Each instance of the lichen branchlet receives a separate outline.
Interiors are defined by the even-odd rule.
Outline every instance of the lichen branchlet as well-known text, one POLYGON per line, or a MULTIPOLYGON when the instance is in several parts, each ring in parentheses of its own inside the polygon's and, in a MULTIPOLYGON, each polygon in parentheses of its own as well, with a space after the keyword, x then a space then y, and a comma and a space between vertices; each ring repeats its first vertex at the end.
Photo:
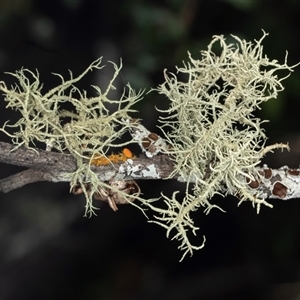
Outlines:
POLYGON ((77 171, 69 175, 71 187, 80 184, 86 197, 86 213, 90 214, 94 212, 92 197, 104 184, 98 180, 97 176, 90 168, 91 159, 96 155, 101 155, 105 156, 109 148, 123 146, 129 143, 117 144, 116 141, 131 127, 131 123, 125 120, 129 118, 129 113, 133 111, 132 106, 142 98, 142 93, 137 93, 128 85, 121 98, 115 100, 109 99, 109 92, 115 89, 114 82, 122 67, 112 63, 115 72, 105 91, 101 91, 99 87, 93 86, 96 92, 96 97, 88 97, 86 91, 81 91, 74 85, 79 81, 90 71, 103 68, 101 64, 101 57, 95 61, 81 74, 74 78, 70 71, 70 80, 65 80, 60 74, 53 74, 61 78, 61 83, 46 93, 42 93, 42 87, 38 73, 34 73, 27 69, 22 69, 14 73, 8 73, 16 78, 18 82, 14 87, 8 88, 4 82, 0 82, 0 89, 4 95, 7 106, 21 113, 21 118, 14 124, 5 123, 1 130, 10 137, 17 148, 21 146, 32 147, 38 142, 43 143, 47 150, 55 149, 57 151, 73 155, 77 163, 77 171), (112 104, 119 106, 115 112, 111 112, 107 107, 112 104), (85 189, 86 183, 90 188, 89 192, 85 189))
POLYGON ((283 144, 278 144, 265 147, 266 137, 261 127, 263 121, 253 116, 253 111, 258 108, 261 103, 276 97, 284 88, 281 81, 289 76, 295 66, 287 66, 287 56, 282 64, 263 55, 262 41, 267 34, 263 32, 263 37, 259 41, 248 42, 232 35, 236 43, 228 44, 223 36, 214 36, 206 51, 201 51, 200 59, 193 59, 189 53, 189 61, 177 70, 178 75, 164 71, 165 82, 159 86, 157 90, 160 94, 164 94, 170 101, 170 107, 162 112, 168 115, 160 118, 161 128, 165 132, 165 138, 170 145, 169 150, 165 152, 171 156, 175 163, 176 172, 187 182, 186 194, 182 202, 177 200, 175 193, 172 198, 164 197, 167 208, 163 209, 151 207, 159 214, 155 222, 166 228, 168 235, 174 228, 175 232, 175 238, 181 241, 180 247, 184 252, 183 257, 188 253, 192 254, 194 249, 198 248, 189 242, 188 234, 189 230, 195 234, 196 228, 189 214, 201 206, 205 207, 207 213, 215 206, 210 201, 213 195, 220 192, 236 195, 241 201, 250 200, 259 212, 261 204, 272 206, 264 199, 260 199, 247 188, 247 180, 251 175, 260 176, 255 168, 264 154, 276 148, 289 148, 283 144), (280 79, 276 73, 280 70, 288 71, 286 76, 280 79), (220 53, 216 55, 215 50, 219 51, 221 47, 220 53), (180 81, 185 77, 187 81, 180 81))

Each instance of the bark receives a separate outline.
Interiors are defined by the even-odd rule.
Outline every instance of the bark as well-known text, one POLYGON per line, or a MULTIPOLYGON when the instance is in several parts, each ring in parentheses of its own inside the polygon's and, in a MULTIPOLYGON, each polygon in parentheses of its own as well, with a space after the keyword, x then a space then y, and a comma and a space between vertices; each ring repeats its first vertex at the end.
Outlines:
MULTIPOLYGON (((21 147, 14 150, 14 146, 8 143, 0 142, 0 163, 26 167, 29 169, 0 180, 0 191, 5 193, 23 186, 27 184, 39 181, 62 182, 70 182, 69 173, 76 171, 76 163, 74 159, 71 155, 47 151, 39 149, 29 149, 21 147)), ((152 179, 166 179, 175 170, 172 161, 165 155, 158 155, 148 159, 144 154, 133 159, 128 159, 125 163, 113 164, 101 166, 92 166, 91 168, 97 175, 100 181, 107 181, 114 177, 117 180, 152 179)), ((177 178, 176 174, 173 178, 177 178)))
MULTIPOLYGON (((61 182, 69 182, 70 178, 68 174, 76 171, 76 163, 71 155, 47 151, 39 149, 29 149, 21 147, 14 149, 14 146, 8 143, 0 142, 0 162, 6 164, 27 167, 28 169, 0 180, 0 191, 5 193, 21 187, 28 184, 40 181, 61 182)), ((99 166, 91 166, 92 170, 96 173, 100 181, 108 181, 113 178, 116 180, 122 180, 173 179, 182 180, 174 170, 174 164, 167 155, 162 154, 156 155, 150 158, 142 154, 141 155, 122 163, 99 166)), ((258 196, 264 198, 276 198, 284 200, 295 198, 300 198, 300 169, 292 169, 285 166, 279 169, 271 169, 265 165, 258 169, 262 177, 250 182, 248 179, 248 187, 251 192, 255 191, 258 196)))

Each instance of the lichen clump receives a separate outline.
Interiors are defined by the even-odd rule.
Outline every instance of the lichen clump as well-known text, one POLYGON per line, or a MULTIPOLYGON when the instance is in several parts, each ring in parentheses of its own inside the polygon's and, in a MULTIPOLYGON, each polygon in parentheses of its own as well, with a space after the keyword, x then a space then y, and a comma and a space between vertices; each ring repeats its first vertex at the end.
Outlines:
MULTIPOLYGON (((151 158, 161 152, 168 154, 174 162, 175 170, 170 176, 179 175, 182 181, 187 182, 186 193, 182 202, 177 199, 178 191, 173 192, 172 198, 162 195, 166 208, 159 208, 153 205, 154 200, 146 201, 138 197, 141 202, 156 213, 156 223, 164 227, 168 236, 175 231, 173 238, 181 241, 179 248, 184 251, 183 259, 185 255, 203 247, 205 245, 195 246, 190 241, 189 232, 196 234, 197 229, 190 214, 202 206, 207 213, 215 206, 210 199, 217 193, 237 195, 241 202, 249 199, 259 211, 261 205, 272 206, 247 185, 260 176, 256 168, 264 154, 278 148, 288 148, 287 144, 276 144, 265 147, 266 137, 261 125, 264 121, 254 116, 253 112, 264 102, 277 97, 278 93, 284 89, 282 81, 289 76, 295 66, 287 66, 287 55, 283 64, 264 56, 262 42, 266 35, 265 31, 260 40, 251 43, 232 35, 236 42, 228 44, 223 36, 214 36, 206 51, 201 51, 200 59, 193 59, 189 53, 189 62, 177 69, 177 75, 164 71, 165 81, 155 91, 166 96, 170 101, 169 109, 160 111, 165 115, 160 117, 161 126, 165 139, 158 139, 158 135, 142 130, 144 134, 136 134, 139 130, 138 125, 128 120, 133 105, 141 99, 141 93, 136 94, 128 84, 127 93, 122 95, 121 99, 114 100, 108 99, 108 93, 115 88, 113 84, 121 68, 114 64, 115 74, 104 92, 94 86, 97 95, 89 98, 85 91, 80 91, 75 85, 88 71, 101 68, 101 59, 95 60, 80 76, 73 78, 71 71, 69 81, 56 74, 63 82, 43 95, 38 73, 24 69, 10 74, 18 79, 18 84, 9 89, 2 80, 0 84, 0 89, 4 94, 7 106, 20 112, 22 116, 15 124, 5 123, 1 130, 11 137, 16 147, 24 146, 33 147, 36 142, 44 143, 46 148, 73 155, 77 163, 77 170, 68 176, 72 186, 82 189, 87 199, 86 213, 93 213, 92 197, 95 193, 103 198, 113 186, 98 180, 97 176, 90 168, 91 164, 100 165, 126 161, 132 154, 127 151, 120 154, 107 155, 107 151, 114 147, 122 147, 130 143, 137 142, 143 147, 152 147, 147 156, 151 158), (133 139, 121 144, 116 142, 128 129, 133 135, 133 139), (113 103, 118 106, 116 111, 112 112, 107 107, 113 103), (277 71, 286 71, 286 76, 279 78, 277 71)), ((128 190, 114 188, 111 194, 122 192, 122 201, 134 201, 128 190)))
POLYGON ((190 243, 188 235, 189 230, 195 234, 197 228, 189 214, 201 206, 205 206, 207 214, 215 205, 210 202, 213 195, 220 192, 236 195, 241 201, 250 200, 259 209, 261 204, 271 206, 265 199, 261 199, 247 189, 247 181, 259 175, 255 167, 260 161, 264 154, 276 148, 287 148, 287 145, 279 144, 265 147, 266 136, 261 127, 263 121, 253 115, 253 111, 257 109, 261 103, 277 97, 278 93, 284 89, 281 83, 290 73, 293 67, 287 66, 287 57, 282 65, 275 60, 270 60, 263 53, 262 41, 267 33, 263 33, 263 37, 259 41, 248 42, 235 36, 236 44, 227 44, 224 36, 214 36, 206 51, 201 51, 201 59, 193 59, 189 53, 189 62, 182 67, 177 69, 177 75, 164 72, 165 82, 159 86, 157 90, 160 94, 164 94, 171 101, 168 110, 160 111, 168 115, 160 118, 165 137, 170 146, 170 150, 164 151, 171 156, 175 163, 176 172, 187 184, 186 194, 182 202, 176 200, 176 193, 170 198, 163 195, 167 208, 163 209, 152 207, 159 214, 155 222, 167 229, 167 235, 175 229, 175 238, 181 241, 180 249, 184 251, 184 256, 203 246, 195 246, 190 243), (276 72, 280 70, 285 70, 288 74, 283 78, 278 78, 276 72), (216 54, 214 49, 221 52, 216 54), (186 77, 186 81, 181 80, 186 77))
POLYGON ((96 97, 88 97, 86 91, 81 91, 74 85, 79 81, 90 71, 103 68, 100 58, 93 62, 82 74, 74 78, 70 71, 70 80, 65 80, 60 74, 53 74, 61 78, 61 83, 48 92, 43 94, 38 72, 34 73, 27 69, 22 69, 14 73, 7 73, 17 78, 18 82, 14 87, 8 88, 4 82, 0 81, 0 89, 4 94, 7 106, 21 113, 21 118, 14 124, 5 123, 1 130, 8 135, 16 146, 34 147, 36 142, 42 142, 48 151, 54 149, 59 152, 71 154, 77 161, 77 171, 68 175, 71 183, 71 188, 76 185, 81 185, 87 200, 86 213, 90 214, 94 212, 92 197, 104 184, 98 180, 97 175, 90 169, 91 159, 97 155, 104 157, 110 148, 123 146, 131 142, 120 144, 116 142, 131 126, 130 122, 126 121, 129 117, 129 113, 133 111, 132 106, 142 98, 140 93, 135 93, 131 87, 127 84, 127 91, 122 94, 121 99, 109 99, 109 92, 115 89, 114 82, 122 67, 112 63, 115 72, 105 91, 101 91, 99 87, 93 86, 96 92, 96 97), (107 108, 111 105, 116 105, 117 109, 113 113, 107 108), (85 188, 86 184, 92 187, 88 192, 85 188))

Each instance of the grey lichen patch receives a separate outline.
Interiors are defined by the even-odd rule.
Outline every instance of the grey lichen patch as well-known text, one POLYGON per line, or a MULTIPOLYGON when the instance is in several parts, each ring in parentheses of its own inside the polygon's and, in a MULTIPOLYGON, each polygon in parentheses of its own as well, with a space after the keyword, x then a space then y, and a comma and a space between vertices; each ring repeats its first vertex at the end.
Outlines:
POLYGON ((148 179, 146 178, 153 179, 160 179, 161 177, 159 173, 155 164, 148 164, 138 163, 131 159, 126 159, 128 160, 124 163, 120 165, 118 174, 123 174, 127 176, 134 176, 135 179, 148 179))
POLYGON ((60 74, 53 74, 61 78, 61 83, 46 93, 42 93, 42 85, 39 78, 39 74, 23 68, 15 73, 8 73, 16 78, 18 83, 9 89, 4 82, 0 81, 0 89, 4 95, 7 106, 21 113, 21 118, 14 124, 5 123, 1 130, 9 136, 17 147, 24 146, 29 148, 34 146, 36 142, 43 142, 47 150, 55 149, 57 151, 71 154, 77 162, 77 170, 73 174, 69 174, 71 186, 81 184, 87 201, 86 208, 86 213, 91 214, 95 211, 92 202, 92 196, 104 184, 98 180, 97 175, 90 169, 90 163, 95 154, 105 156, 109 148, 122 146, 131 142, 117 145, 116 140, 122 136, 131 127, 131 123, 124 121, 129 118, 129 113, 133 111, 132 106, 141 99, 142 93, 137 93, 128 85, 120 99, 109 99, 109 92, 115 89, 114 82, 122 67, 112 63, 115 72, 106 89, 102 92, 98 86, 93 86, 96 92, 96 97, 88 97, 86 91, 80 90, 74 85, 79 81, 90 71, 103 68, 100 58, 95 61, 81 74, 74 78, 70 70, 70 80, 65 80, 60 74), (117 111, 111 112, 107 107, 112 104, 117 105, 117 111), (88 193, 85 188, 86 184, 92 187, 88 193), (68 106, 68 110, 61 108, 68 106))
POLYGON ((235 36, 236 44, 227 44, 224 36, 214 36, 206 51, 201 51, 200 59, 193 59, 189 53, 189 61, 177 70, 178 75, 164 71, 165 82, 158 87, 157 91, 167 97, 170 101, 170 107, 162 112, 168 115, 160 118, 162 129, 166 131, 165 138, 170 145, 169 150, 163 151, 171 156, 175 163, 175 172, 188 183, 185 196, 182 202, 176 199, 176 191, 171 198, 164 196, 167 207, 165 209, 150 207, 159 214, 156 222, 167 229, 168 236, 174 228, 175 238, 181 241, 180 247, 184 252, 183 257, 194 250, 199 248, 191 244, 188 237, 189 230, 195 234, 197 229, 189 214, 203 205, 207 214, 214 206, 210 201, 214 194, 221 192, 236 195, 241 201, 250 200, 259 209, 261 204, 272 206, 264 199, 256 197, 255 190, 249 189, 248 182, 260 176, 255 168, 259 163, 264 154, 278 148, 288 148, 288 145, 280 144, 264 147, 266 136, 261 127, 263 121, 253 116, 253 111, 257 109, 261 103, 277 97, 278 93, 284 89, 282 82, 293 71, 293 67, 287 66, 287 56, 282 64, 263 55, 262 40, 268 35, 264 32, 260 41, 248 42, 235 36), (279 78, 277 72, 283 70, 287 72, 285 77, 279 78), (215 54, 214 49, 219 51, 221 47, 220 54, 215 54), (181 80, 186 77, 186 81, 181 80))
POLYGON ((147 166, 147 168, 143 170, 142 169, 142 173, 143 177, 147 177, 151 178, 156 179, 160 178, 159 174, 155 165, 154 164, 150 164, 152 165, 147 166))

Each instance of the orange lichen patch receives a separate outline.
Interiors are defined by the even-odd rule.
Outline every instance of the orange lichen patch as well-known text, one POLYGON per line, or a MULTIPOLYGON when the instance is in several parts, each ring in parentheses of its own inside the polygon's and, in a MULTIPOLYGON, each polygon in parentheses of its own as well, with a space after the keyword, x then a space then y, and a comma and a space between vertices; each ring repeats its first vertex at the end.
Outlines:
POLYGON ((127 148, 124 148, 122 151, 122 153, 126 156, 124 157, 131 158, 133 157, 133 153, 127 148))
POLYGON ((94 155, 91 161, 91 164, 94 165, 98 166, 101 165, 108 165, 110 162, 108 158, 104 156, 102 156, 98 154, 97 154, 95 155, 94 155))
POLYGON ((107 165, 111 163, 119 163, 124 162, 129 158, 134 158, 134 156, 132 152, 127 148, 122 149, 122 153, 116 154, 112 154, 106 157, 98 154, 94 155, 93 159, 91 160, 91 164, 94 165, 98 166, 103 165, 107 165))

